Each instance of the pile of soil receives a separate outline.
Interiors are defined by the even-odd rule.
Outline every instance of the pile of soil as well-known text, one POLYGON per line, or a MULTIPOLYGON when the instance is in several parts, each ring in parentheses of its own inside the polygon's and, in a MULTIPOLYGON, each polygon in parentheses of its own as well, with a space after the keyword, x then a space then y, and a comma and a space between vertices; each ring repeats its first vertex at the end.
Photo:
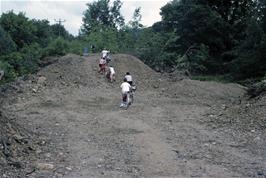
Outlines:
POLYGON ((37 136, 31 133, 20 126, 10 118, 8 118, 0 111, 0 167, 1 165, 0 173, 1 177, 24 177, 33 172, 35 168, 33 167, 32 163, 36 157, 35 152, 38 146, 37 136))
POLYGON ((2 114, 0 118, 1 139, 0 156, 1 165, 0 176, 11 177, 74 177, 262 177, 266 175, 265 164, 265 113, 265 96, 261 95, 251 100, 245 97, 246 88, 236 84, 223 84, 215 82, 208 82, 194 81, 180 74, 165 75, 155 72, 138 59, 132 56, 123 54, 113 55, 110 65, 114 66, 116 73, 116 82, 110 84, 105 77, 98 73, 98 66, 99 54, 83 57, 71 54, 55 60, 49 65, 43 68, 36 74, 21 79, 2 90, 1 105, 2 114), (119 106, 121 98, 120 85, 126 72, 131 73, 137 86, 134 104, 127 110, 121 110, 119 106))

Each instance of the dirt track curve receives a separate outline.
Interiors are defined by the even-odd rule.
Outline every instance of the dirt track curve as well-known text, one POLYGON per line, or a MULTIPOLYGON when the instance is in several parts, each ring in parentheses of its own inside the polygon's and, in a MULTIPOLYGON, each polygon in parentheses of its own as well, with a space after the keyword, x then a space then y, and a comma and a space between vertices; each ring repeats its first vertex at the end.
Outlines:
POLYGON ((119 54, 113 56, 113 64, 117 73, 117 81, 113 83, 108 83, 105 78, 97 73, 97 67, 98 55, 83 57, 72 55, 65 56, 55 63, 44 68, 38 72, 38 77, 43 76, 47 80, 37 82, 33 80, 24 81, 21 91, 9 97, 2 105, 7 115, 11 115, 25 128, 31 132, 37 134, 44 144, 46 149, 38 151, 38 159, 33 160, 37 168, 34 172, 30 173, 27 177, 54 177, 75 178, 104 177, 108 178, 145 177, 149 178, 168 177, 266 177, 265 150, 265 132, 261 136, 262 143, 245 142, 246 136, 229 129, 218 127, 214 124, 209 124, 211 118, 216 116, 219 109, 214 112, 213 108, 221 108, 221 111, 225 110, 227 105, 239 101, 245 92, 244 88, 236 84, 221 84, 213 82, 203 82, 186 79, 176 81, 155 72, 133 56, 119 54), (127 110, 119 109, 120 99, 120 86, 123 76, 126 71, 131 72, 137 84, 138 89, 135 95, 135 103, 127 110), (38 163, 50 163, 53 167, 43 168, 38 163))

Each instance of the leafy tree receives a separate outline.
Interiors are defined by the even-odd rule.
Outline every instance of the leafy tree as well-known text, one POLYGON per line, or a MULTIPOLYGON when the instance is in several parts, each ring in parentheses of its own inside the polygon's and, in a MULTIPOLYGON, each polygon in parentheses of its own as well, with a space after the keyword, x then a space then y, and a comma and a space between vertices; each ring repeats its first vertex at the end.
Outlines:
POLYGON ((101 28, 101 27, 97 28, 96 29, 96 30, 92 32, 87 36, 85 38, 88 44, 94 44, 95 47, 96 45, 96 50, 99 51, 103 49, 103 48, 107 48, 109 50, 113 53, 118 52, 119 50, 119 43, 118 32, 116 29, 112 28, 107 28, 99 33, 99 32, 101 28), (98 28, 99 30, 97 30, 98 28))
POLYGON ((34 43, 32 44, 24 47, 18 52, 13 52, 11 53, 0 57, 0 61, 1 61, 7 66, 6 70, 7 68, 6 74, 10 73, 15 73, 15 75, 12 74, 12 76, 18 76, 30 73, 37 71, 38 67, 38 63, 41 55, 41 50, 40 46, 36 43, 34 43))
POLYGON ((141 8, 139 7, 135 9, 132 20, 130 21, 129 22, 129 26, 133 29, 138 29, 143 27, 144 26, 140 23, 142 16, 140 13, 141 8))
POLYGON ((14 51, 16 50, 16 46, 15 44, 9 35, 9 33, 8 35, 0 25, 0 55, 4 55, 14 51))
POLYGON ((120 7, 121 9, 122 4, 120 0, 116 0, 113 2, 113 6, 110 5, 110 0, 98 0, 87 4, 88 8, 85 12, 82 21, 83 19, 83 24, 81 28, 81 32, 86 34, 91 32, 96 29, 104 30, 106 28, 121 28, 124 24, 124 19, 120 12, 120 7))
POLYGON ((54 37, 53 30, 52 32, 52 28, 49 24, 49 21, 47 20, 38 20, 35 19, 31 20, 31 21, 36 28, 36 30, 33 35, 34 35, 36 39, 35 42, 36 42, 42 46, 43 47, 47 46, 49 42, 50 39, 54 37))
POLYGON ((249 24, 247 29, 246 29, 245 33, 247 37, 243 40, 242 39, 241 45, 237 46, 235 50, 232 52, 236 53, 236 57, 234 59, 230 64, 230 71, 233 76, 237 79, 243 79, 251 77, 262 77, 265 75, 266 67, 266 37, 264 33, 263 34, 263 30, 256 21, 257 20, 252 20, 249 24))
POLYGON ((36 34, 37 29, 30 20, 26 17, 24 13, 22 13, 20 12, 17 16, 13 11, 9 11, 11 12, 1 14, 0 23, 0 24, 5 31, 9 34, 18 47, 18 48, 22 48, 24 45, 28 45, 35 41, 36 40, 36 36, 33 34, 36 34))
POLYGON ((16 73, 13 67, 14 66, 11 66, 8 62, 4 61, 1 60, 1 56, 0 58, 0 70, 3 70, 5 73, 4 77, 0 80, 0 84, 14 80, 15 77, 17 77, 16 73))
POLYGON ((65 55, 67 52, 69 48, 68 42, 62 38, 60 37, 57 38, 50 43, 47 48, 44 49, 43 56, 58 56, 65 55))
POLYGON ((63 25, 57 24, 53 24, 55 25, 51 25, 50 28, 51 34, 49 34, 53 37, 61 37, 65 39, 71 40, 75 38, 70 34, 69 33, 65 28, 63 25))

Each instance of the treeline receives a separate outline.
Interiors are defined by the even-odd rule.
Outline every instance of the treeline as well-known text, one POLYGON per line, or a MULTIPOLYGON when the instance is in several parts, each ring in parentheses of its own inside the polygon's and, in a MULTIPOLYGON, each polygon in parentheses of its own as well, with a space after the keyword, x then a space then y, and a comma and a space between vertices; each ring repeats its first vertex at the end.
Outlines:
POLYGON ((161 13, 162 20, 152 25, 152 27, 144 27, 141 23, 141 9, 137 8, 132 15, 131 21, 126 24, 120 10, 123 4, 120 0, 116 0, 111 3, 110 0, 99 0, 87 4, 87 8, 84 12, 83 21, 78 37, 74 37, 67 32, 62 25, 49 25, 49 21, 45 20, 30 20, 23 13, 15 14, 12 11, 1 15, 0 20, 0 69, 8 71, 3 80, 7 81, 15 77, 36 71, 40 60, 46 56, 57 55, 63 55, 70 52, 72 53, 81 54, 84 47, 95 46, 95 52, 100 52, 103 48, 107 48, 113 53, 127 53, 135 55, 145 62, 148 65, 158 71, 165 72, 170 72, 176 70, 183 70, 195 76, 203 75, 208 76, 222 76, 228 80, 234 80, 236 81, 254 78, 262 79, 266 74, 266 0, 221 0, 217 1, 209 0, 175 0, 171 1, 161 8, 161 13), (61 38, 58 37, 60 30, 61 38))
POLYGON ((26 17, 24 13, 15 14, 13 11, 1 14, 0 21, 0 70, 2 70, 6 73, 0 82, 2 83, 11 81, 17 77, 30 73, 34 73, 38 70, 41 60, 47 56, 63 55, 76 49, 71 47, 72 43, 74 43, 74 37, 67 32, 63 26, 58 24, 50 25, 48 20, 31 20, 26 17))
POLYGON ((83 20, 83 24, 80 37, 96 44, 99 48, 106 47, 110 49, 114 52, 126 52, 135 54, 147 64, 158 71, 163 71, 170 72, 174 70, 186 70, 192 75, 222 75, 228 80, 244 80, 250 78, 260 78, 265 76, 266 68, 266 40, 265 36, 266 28, 266 0, 221 0, 217 1, 209 0, 175 0, 171 1, 161 9, 162 21, 155 23, 152 27, 146 28, 140 24, 141 17, 140 8, 136 9, 131 22, 125 25, 123 17, 120 13, 120 9, 123 4, 118 0, 111 5, 108 0, 98 0, 98 1, 88 4, 88 8, 84 14, 83 20))
MULTIPOLYGON (((154 57, 159 61, 165 58, 174 60, 163 60, 164 65, 188 70, 191 74, 224 75, 227 79, 234 80, 243 80, 249 78, 257 78, 264 77, 266 73, 266 38, 265 34, 266 30, 266 0, 221 0, 217 1, 209 0, 174 0, 161 8, 162 21, 153 25, 152 30, 156 33, 162 36, 169 35, 165 40, 161 49, 154 57)), ((153 46, 157 48, 156 42, 153 46)))

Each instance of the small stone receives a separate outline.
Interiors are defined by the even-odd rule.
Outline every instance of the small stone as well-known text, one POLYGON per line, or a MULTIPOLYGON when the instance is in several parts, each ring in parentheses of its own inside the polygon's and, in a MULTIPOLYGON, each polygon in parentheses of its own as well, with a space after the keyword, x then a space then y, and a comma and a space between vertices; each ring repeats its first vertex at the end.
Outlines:
POLYGON ((47 143, 43 140, 41 143, 43 145, 47 143))
POLYGON ((253 140, 258 141, 260 140, 260 139, 259 135, 258 137, 257 137, 253 140))
POLYGON ((44 84, 46 80, 46 79, 47 78, 42 76, 38 78, 37 84, 40 85, 44 84))
POLYGON ((50 170, 54 169, 54 165, 49 163, 37 163, 37 165, 36 165, 38 169, 43 170, 50 170))
POLYGON ((209 144, 207 143, 205 143, 204 146, 209 146, 209 144))
POLYGON ((37 149, 36 152, 38 154, 42 153, 43 152, 39 149, 37 149))
POLYGON ((252 133, 256 133, 255 132, 254 128, 253 130, 251 130, 252 133))
POLYGON ((33 88, 32 91, 35 93, 37 93, 37 89, 33 88))
POLYGON ((159 87, 159 85, 155 84, 157 85, 153 85, 154 90, 155 89, 158 89, 159 87))
POLYGON ((70 167, 66 167, 66 170, 71 171, 72 171, 72 168, 70 167))
POLYGON ((222 106, 223 111, 224 110, 228 108, 227 107, 224 103, 222 106))
POLYGON ((51 153, 47 153, 44 155, 48 158, 52 157, 51 156, 51 153))

